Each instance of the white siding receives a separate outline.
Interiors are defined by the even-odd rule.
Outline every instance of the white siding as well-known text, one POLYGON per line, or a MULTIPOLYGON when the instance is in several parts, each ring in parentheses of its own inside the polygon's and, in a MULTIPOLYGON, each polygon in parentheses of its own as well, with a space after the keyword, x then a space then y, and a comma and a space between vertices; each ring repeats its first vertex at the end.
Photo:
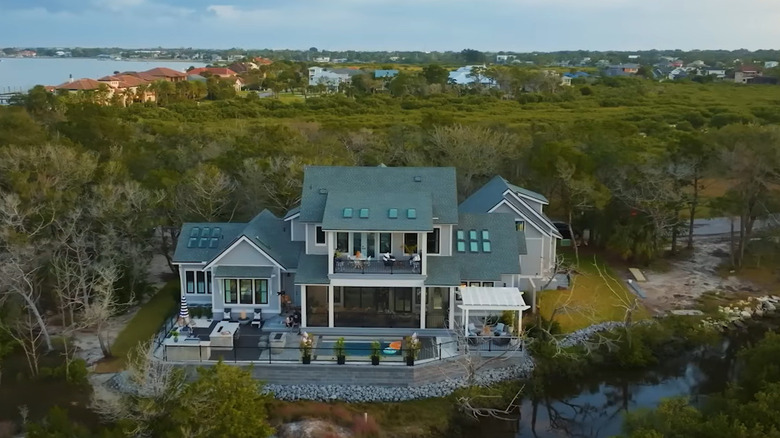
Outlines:
POLYGON ((524 275, 537 276, 541 276, 543 275, 541 263, 542 262, 543 242, 542 238, 526 238, 527 255, 521 256, 521 271, 524 275))
POLYGON ((440 238, 440 256, 452 256, 452 235, 453 231, 452 229, 452 225, 441 225, 440 238))

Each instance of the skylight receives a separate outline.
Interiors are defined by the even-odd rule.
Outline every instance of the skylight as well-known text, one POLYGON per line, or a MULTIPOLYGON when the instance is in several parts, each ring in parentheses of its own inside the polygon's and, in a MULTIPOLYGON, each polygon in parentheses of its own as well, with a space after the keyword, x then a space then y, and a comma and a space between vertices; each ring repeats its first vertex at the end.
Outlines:
POLYGON ((353 216, 353 209, 348 207, 343 209, 343 218, 352 218, 353 216))
POLYGON ((203 237, 210 237, 211 229, 210 227, 204 227, 201 229, 201 233, 200 236, 203 237))
POLYGON ((210 239, 210 243, 209 247, 213 249, 213 248, 217 248, 219 240, 218 238, 214 237, 210 239))
POLYGON ((209 239, 207 238, 201 238, 199 243, 199 247, 202 248, 207 248, 209 244, 209 239))
POLYGON ((479 252, 479 248, 478 243, 477 241, 470 241, 470 252, 479 252))
POLYGON ((489 231, 487 230, 482 230, 482 239, 485 240, 490 240, 489 233, 489 231))
POLYGON ((476 240, 477 238, 477 234, 476 230, 470 230, 469 233, 469 238, 472 240, 476 240))
POLYGON ((407 218, 410 219, 416 219, 416 209, 412 208, 408 208, 410 209, 407 209, 407 218))
POLYGON ((198 227, 194 227, 191 229, 190 236, 191 237, 198 237, 200 233, 200 228, 198 227))
POLYGON ((188 242, 187 248, 193 248, 197 247, 198 241, 198 239, 194 237, 191 237, 188 242))
POLYGON ((212 230, 211 237, 216 238, 220 237, 221 235, 221 228, 219 227, 214 227, 212 230))
POLYGON ((359 211, 359 217, 362 218, 368 218, 369 216, 369 209, 367 208, 361 208, 359 211))
POLYGON ((466 251, 465 242, 465 241, 459 240, 457 243, 457 251, 462 253, 466 251))
POLYGON ((482 244, 482 248, 483 252, 488 253, 492 252, 491 251, 491 245, 490 241, 483 241, 482 244))
POLYGON ((398 209, 396 208, 390 208, 388 211, 388 217, 392 219, 394 219, 398 218, 398 209))
POLYGON ((462 240, 466 239, 465 238, 465 234, 463 230, 457 230, 457 239, 462 240))

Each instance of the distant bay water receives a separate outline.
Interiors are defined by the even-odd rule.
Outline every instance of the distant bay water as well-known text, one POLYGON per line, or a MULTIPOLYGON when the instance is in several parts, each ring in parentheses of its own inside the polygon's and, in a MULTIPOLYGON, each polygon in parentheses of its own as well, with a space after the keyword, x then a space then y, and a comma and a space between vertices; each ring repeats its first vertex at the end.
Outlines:
POLYGON ((179 71, 184 71, 191 66, 202 67, 207 64, 199 62, 184 61, 126 60, 103 60, 91 58, 0 58, 0 93, 19 91, 26 91, 36 85, 58 85, 68 81, 70 74, 74 79, 87 78, 97 79, 104 76, 112 74, 116 71, 143 71, 158 67, 167 67, 179 71))

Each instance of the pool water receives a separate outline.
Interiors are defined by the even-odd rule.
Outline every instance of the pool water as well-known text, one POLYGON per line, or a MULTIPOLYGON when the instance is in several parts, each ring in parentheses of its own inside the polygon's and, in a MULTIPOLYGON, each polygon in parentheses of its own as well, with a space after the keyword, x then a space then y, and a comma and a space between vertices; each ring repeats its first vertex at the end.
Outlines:
MULTIPOLYGON (((346 356, 362 356, 369 357, 371 354, 371 342, 349 341, 345 341, 345 352, 346 356)), ((334 342, 330 341, 322 341, 316 348, 317 353, 321 355, 333 355, 333 350, 334 342)), ((385 349, 389 346, 389 342, 380 342, 383 356, 401 355, 399 350, 392 354, 386 354, 385 349)))

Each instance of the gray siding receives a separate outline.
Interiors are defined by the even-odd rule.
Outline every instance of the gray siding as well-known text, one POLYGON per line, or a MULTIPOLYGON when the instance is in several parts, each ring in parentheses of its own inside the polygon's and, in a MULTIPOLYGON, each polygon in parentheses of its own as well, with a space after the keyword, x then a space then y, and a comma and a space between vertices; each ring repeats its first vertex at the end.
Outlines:
POLYGON ((248 243, 243 241, 224 255, 215 265, 224 266, 222 265, 245 266, 274 266, 273 262, 258 251, 248 243))
POLYGON ((302 223, 296 218, 289 221, 291 229, 292 241, 305 241, 306 224, 302 223))
POLYGON ((527 254, 520 257, 521 263, 521 271, 523 275, 542 276, 544 273, 541 265, 543 253, 543 239, 539 238, 534 239, 526 238, 527 254))
POLYGON ((327 255, 327 245, 316 245, 316 226, 321 224, 305 223, 306 243, 306 254, 323 255, 327 255))
POLYGON ((440 238, 440 252, 439 256, 452 256, 452 234, 453 234, 451 225, 441 225, 440 238))

